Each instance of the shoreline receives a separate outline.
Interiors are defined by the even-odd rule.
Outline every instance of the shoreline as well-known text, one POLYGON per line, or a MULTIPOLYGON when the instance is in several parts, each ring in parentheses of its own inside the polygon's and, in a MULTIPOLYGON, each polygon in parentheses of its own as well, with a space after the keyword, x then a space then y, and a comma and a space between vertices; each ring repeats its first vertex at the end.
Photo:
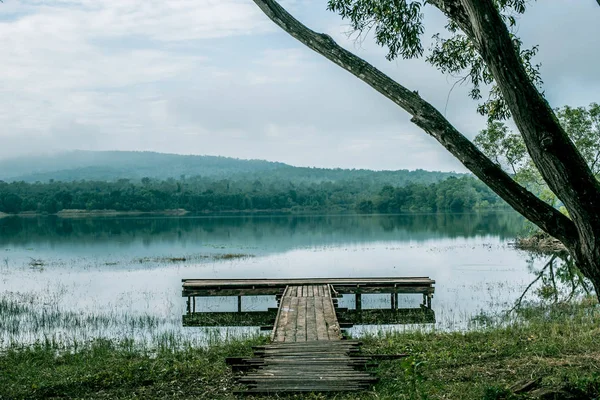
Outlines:
POLYGON ((155 211, 128 211, 106 210, 89 210, 69 209, 65 209, 55 213, 25 212, 14 214, 8 214, 0 212, 0 218, 13 217, 29 218, 34 217, 40 217, 55 216, 63 218, 92 217, 119 216, 155 215, 174 216, 181 216, 189 214, 190 212, 183 209, 179 209, 155 211))
POLYGON ((551 255, 552 254, 563 254, 568 252, 567 248, 557 239, 543 232, 538 232, 529 236, 516 238, 514 242, 514 247, 519 250, 551 255))
POLYGON ((449 214, 470 214, 508 212, 515 212, 511 210, 503 208, 491 208, 489 209, 477 209, 454 212, 446 210, 433 211, 413 210, 405 210, 400 212, 386 213, 369 213, 359 212, 355 210, 337 209, 321 209, 317 210, 303 209, 275 209, 253 210, 238 210, 204 211, 194 212, 183 209, 173 209, 150 211, 141 211, 95 210, 65 209, 55 213, 51 213, 28 211, 12 214, 0 212, 0 218, 17 217, 25 218, 57 216, 63 218, 92 217, 135 216, 151 215, 166 216, 184 216, 188 215, 203 216, 270 216, 285 215, 283 216, 298 215, 309 215, 313 216, 324 215, 352 215, 356 216, 407 215, 426 215, 449 214))
POLYGON ((156 215, 179 216, 189 214, 189 211, 182 209, 170 209, 158 211, 128 211, 106 210, 87 210, 69 209, 65 209, 51 215, 54 215, 65 218, 70 218, 94 216, 124 216, 133 215, 131 216, 140 215, 156 215))

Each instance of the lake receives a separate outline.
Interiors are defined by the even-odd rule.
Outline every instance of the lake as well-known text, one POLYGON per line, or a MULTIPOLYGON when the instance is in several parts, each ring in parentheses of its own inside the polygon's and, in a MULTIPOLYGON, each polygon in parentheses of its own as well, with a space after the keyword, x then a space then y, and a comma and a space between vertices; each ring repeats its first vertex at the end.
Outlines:
MULTIPOLYGON (((523 218, 510 211, 466 214, 405 214, 401 215, 247 216, 124 217, 71 219, 50 217, 0 219, 0 261, 2 302, 0 306, 0 345, 44 341, 59 344, 77 344, 97 338, 131 339, 155 345, 166 345, 182 341, 199 344, 229 337, 256 334, 258 328, 186 328, 181 326, 181 317, 185 312, 185 299, 181 297, 181 278, 244 278, 428 276, 436 280, 433 308, 436 315, 435 329, 460 330, 473 328, 473 316, 498 313, 508 309, 533 278, 529 254, 512 248, 511 242, 526 227, 523 218)), ((238 307, 236 298, 208 298, 199 303, 197 307, 213 311, 234 311, 238 307)), ((244 298, 244 310, 262 310, 276 305, 271 297, 244 298)), ((363 308, 384 307, 390 296, 372 295, 363 297, 363 308)), ((352 334, 359 335, 364 331, 407 328, 403 326, 353 327, 352 334)), ((418 305, 421 296, 405 295, 400 298, 400 307, 418 305)), ((353 307, 354 297, 343 297, 339 306, 353 307)))

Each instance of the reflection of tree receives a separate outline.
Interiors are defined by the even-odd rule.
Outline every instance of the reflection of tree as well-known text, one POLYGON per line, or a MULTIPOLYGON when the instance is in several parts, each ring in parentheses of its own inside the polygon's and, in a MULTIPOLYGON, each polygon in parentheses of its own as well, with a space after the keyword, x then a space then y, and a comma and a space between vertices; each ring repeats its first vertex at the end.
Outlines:
POLYGON ((21 245, 29 243, 61 243, 94 244, 118 241, 125 244, 141 240, 150 244, 163 242, 190 241, 196 243, 278 243, 283 247, 293 247, 312 244, 318 238, 319 243, 325 244, 370 242, 384 240, 413 240, 418 241, 444 237, 471 237, 490 234, 506 238, 516 237, 523 225, 523 219, 516 213, 502 212, 498 213, 435 214, 371 215, 366 216, 346 215, 318 216, 248 216, 203 218, 185 217, 157 218, 101 218, 65 219, 54 217, 26 218, 5 218, 0 220, 0 245, 21 245))
POLYGON ((513 311, 521 307, 523 300, 529 291, 539 282, 542 284, 535 290, 536 297, 545 302, 550 300, 552 303, 567 302, 571 300, 576 296, 585 294, 590 295, 593 290, 589 282, 576 267, 573 259, 566 250, 549 254, 545 253, 532 253, 528 261, 531 272, 535 273, 535 277, 532 282, 528 285, 517 300, 511 311, 513 311), (549 257, 542 268, 537 271, 534 268, 534 263, 538 260, 549 257))

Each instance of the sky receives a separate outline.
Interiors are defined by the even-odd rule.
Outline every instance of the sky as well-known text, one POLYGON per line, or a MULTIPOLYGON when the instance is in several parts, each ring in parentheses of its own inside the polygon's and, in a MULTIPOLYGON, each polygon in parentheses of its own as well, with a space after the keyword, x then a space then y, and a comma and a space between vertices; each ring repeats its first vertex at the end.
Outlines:
MULTIPOLYGON (((410 122, 410 115, 354 77, 299 43, 268 20, 251 0, 5 0, 0 5, 0 159, 70 150, 129 150, 224 156, 248 159, 264 159, 302 166, 384 169, 466 170, 443 147, 410 122)), ((519 20, 518 33, 526 44, 541 46, 536 61, 541 63, 546 97, 554 108, 565 104, 578 106, 600 101, 600 8, 594 0, 554 0, 533 2, 529 11, 519 20)), ((444 75, 421 60, 385 61, 385 52, 368 37, 359 42, 347 36, 348 26, 339 16, 326 10, 326 0, 286 0, 281 3, 311 29, 331 35, 336 41, 434 104, 466 137, 473 138, 485 125, 485 119, 476 113, 476 103, 467 97, 468 86, 452 87, 456 79, 444 75)), ((425 48, 429 47, 430 37, 444 26, 444 18, 436 9, 426 8, 425 48)))

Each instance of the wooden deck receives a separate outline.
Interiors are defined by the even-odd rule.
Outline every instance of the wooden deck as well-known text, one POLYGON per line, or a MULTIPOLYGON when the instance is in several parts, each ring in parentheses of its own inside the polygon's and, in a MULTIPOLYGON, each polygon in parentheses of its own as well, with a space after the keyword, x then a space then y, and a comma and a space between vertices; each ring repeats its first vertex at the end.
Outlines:
POLYGON ((279 310, 271 338, 275 342, 306 342, 328 340, 341 340, 341 332, 331 296, 330 286, 325 284, 317 285, 301 285, 287 286, 280 302, 279 310))
MULTIPOLYGON (((361 306, 361 294, 390 293, 391 309, 384 314, 389 319, 394 321, 407 310, 398 310, 398 293, 422 294, 424 299, 423 310, 432 315, 431 304, 435 281, 425 277, 410 278, 340 278, 292 279, 183 280, 183 296, 188 298, 188 321, 195 315, 196 297, 217 296, 238 296, 238 312, 242 317, 242 295, 275 295, 278 300, 278 308, 272 331, 270 344, 256 348, 253 358, 228 358, 228 362, 237 374, 237 381, 247 388, 240 393, 267 393, 353 391, 368 389, 377 379, 365 371, 372 358, 360 355, 360 342, 343 340, 336 310, 337 298, 342 294, 354 294, 356 298, 356 309, 343 311, 346 326, 362 321, 363 317, 369 320, 379 314, 366 310, 364 315, 361 306)), ((219 316, 231 319, 230 313, 214 313, 219 316)))
POLYGON ((182 279, 183 297, 196 296, 200 297, 211 296, 224 296, 273 295, 280 294, 287 286, 308 285, 330 285, 340 294, 356 293, 360 291, 371 293, 385 293, 395 289, 400 293, 426 293, 431 290, 435 281, 427 277, 416 277, 404 278, 383 277, 379 278, 315 278, 299 279, 295 278, 289 279, 182 279))

